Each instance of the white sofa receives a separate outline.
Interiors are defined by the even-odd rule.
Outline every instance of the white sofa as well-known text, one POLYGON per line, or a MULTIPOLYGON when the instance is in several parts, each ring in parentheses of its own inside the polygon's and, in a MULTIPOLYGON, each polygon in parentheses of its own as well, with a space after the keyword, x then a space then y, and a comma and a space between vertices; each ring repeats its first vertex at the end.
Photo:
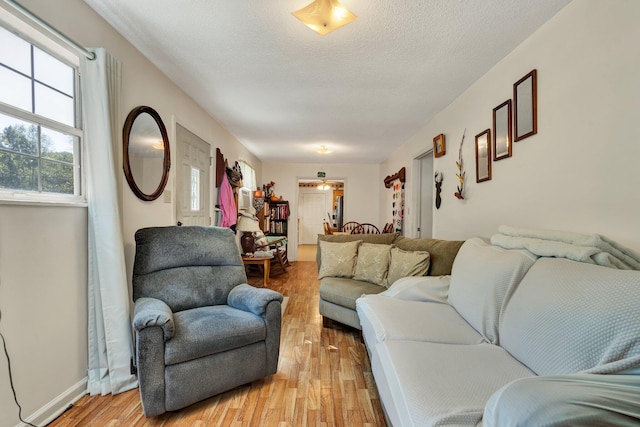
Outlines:
POLYGON ((502 249, 481 238, 472 238, 463 244, 454 262, 451 276, 403 278, 381 294, 362 296, 355 302, 374 376, 389 424, 395 426, 483 425, 487 426, 640 425, 640 272, 619 270, 560 258, 539 258, 525 250, 502 249))

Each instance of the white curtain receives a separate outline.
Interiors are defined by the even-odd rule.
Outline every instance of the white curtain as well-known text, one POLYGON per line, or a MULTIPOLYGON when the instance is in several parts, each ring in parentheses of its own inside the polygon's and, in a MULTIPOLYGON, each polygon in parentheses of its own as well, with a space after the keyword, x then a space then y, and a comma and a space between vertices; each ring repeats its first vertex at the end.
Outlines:
POLYGON ((103 49, 95 49, 96 60, 81 59, 81 81, 86 157, 86 172, 88 208, 88 304, 89 310, 88 339, 89 343, 88 390, 91 395, 117 393, 137 387, 137 379, 130 371, 130 362, 133 356, 133 344, 130 323, 130 310, 116 180, 114 156, 112 146, 118 139, 118 110, 121 81, 121 65, 103 49))

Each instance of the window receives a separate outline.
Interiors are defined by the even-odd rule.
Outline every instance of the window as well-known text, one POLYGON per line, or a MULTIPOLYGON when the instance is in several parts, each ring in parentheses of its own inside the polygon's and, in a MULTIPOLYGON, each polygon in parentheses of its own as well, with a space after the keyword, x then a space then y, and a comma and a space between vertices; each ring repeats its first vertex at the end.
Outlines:
POLYGON ((200 170, 191 166, 191 194, 190 211, 200 211, 200 170))
POLYGON ((81 154, 82 132, 79 117, 79 104, 77 95, 78 79, 77 68, 4 28, 0 26, 0 104, 0 196, 1 200, 56 201, 82 201, 81 154))
POLYGON ((252 190, 252 191, 257 189, 255 175, 255 171, 251 165, 241 159, 238 163, 243 177, 243 186, 252 190))

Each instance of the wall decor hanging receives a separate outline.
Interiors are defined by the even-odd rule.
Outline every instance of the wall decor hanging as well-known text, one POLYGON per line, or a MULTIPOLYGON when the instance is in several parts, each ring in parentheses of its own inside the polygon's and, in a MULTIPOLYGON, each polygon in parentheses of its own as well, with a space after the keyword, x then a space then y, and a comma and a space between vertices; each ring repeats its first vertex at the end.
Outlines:
POLYGON ((493 160, 498 160, 507 158, 512 156, 512 128, 511 124, 512 116, 512 111, 511 100, 509 99, 493 109, 493 160))
POLYGON ((476 167, 476 182, 478 183, 491 180, 491 133, 490 129, 486 129, 486 130, 475 136, 475 145, 476 167))
POLYGON ((537 70, 534 69, 519 80, 513 85, 514 107, 514 121, 515 135, 514 139, 516 142, 526 138, 537 133, 537 70))
POLYGON ((403 166, 399 172, 391 176, 387 176, 384 180, 385 188, 393 188, 392 201, 392 214, 393 218, 392 225, 392 231, 397 232, 402 232, 404 213, 404 189, 406 178, 406 170, 403 166))
POLYGON ((443 176, 442 172, 436 171, 434 177, 436 191, 435 198, 435 203, 436 209, 439 209, 441 205, 441 190, 443 178, 443 176))
POLYGON ((445 138, 444 134, 440 134, 434 138, 433 141, 433 147, 434 157, 438 158, 446 154, 446 147, 445 138))
POLYGON ((459 157, 456 163, 458 171, 456 174, 458 181, 457 191, 453 195, 460 200, 464 200, 464 183, 466 171, 465 173, 463 166, 462 149, 465 136, 466 132, 466 128, 464 129, 459 148, 459 157))

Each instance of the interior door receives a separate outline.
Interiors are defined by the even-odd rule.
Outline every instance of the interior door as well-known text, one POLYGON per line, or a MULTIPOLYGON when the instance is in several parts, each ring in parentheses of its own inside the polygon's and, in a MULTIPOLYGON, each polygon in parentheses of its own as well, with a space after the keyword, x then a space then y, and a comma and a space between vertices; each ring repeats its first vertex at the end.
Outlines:
POLYGON ((323 234, 323 221, 327 216, 327 200, 329 193, 324 192, 320 193, 301 193, 301 199, 300 210, 301 214, 300 221, 300 227, 301 233, 300 244, 316 244, 318 234, 323 234))
POLYGON ((418 230, 418 237, 425 238, 432 238, 433 216, 433 210, 432 206, 434 185, 433 157, 431 152, 428 155, 424 156, 419 159, 420 169, 420 189, 419 193, 420 197, 419 206, 420 210, 418 230))
POLYGON ((177 210, 176 215, 177 221, 183 225, 211 225, 210 188, 211 146, 205 141, 178 124, 176 131, 176 161, 177 165, 176 176, 176 206, 177 210))

